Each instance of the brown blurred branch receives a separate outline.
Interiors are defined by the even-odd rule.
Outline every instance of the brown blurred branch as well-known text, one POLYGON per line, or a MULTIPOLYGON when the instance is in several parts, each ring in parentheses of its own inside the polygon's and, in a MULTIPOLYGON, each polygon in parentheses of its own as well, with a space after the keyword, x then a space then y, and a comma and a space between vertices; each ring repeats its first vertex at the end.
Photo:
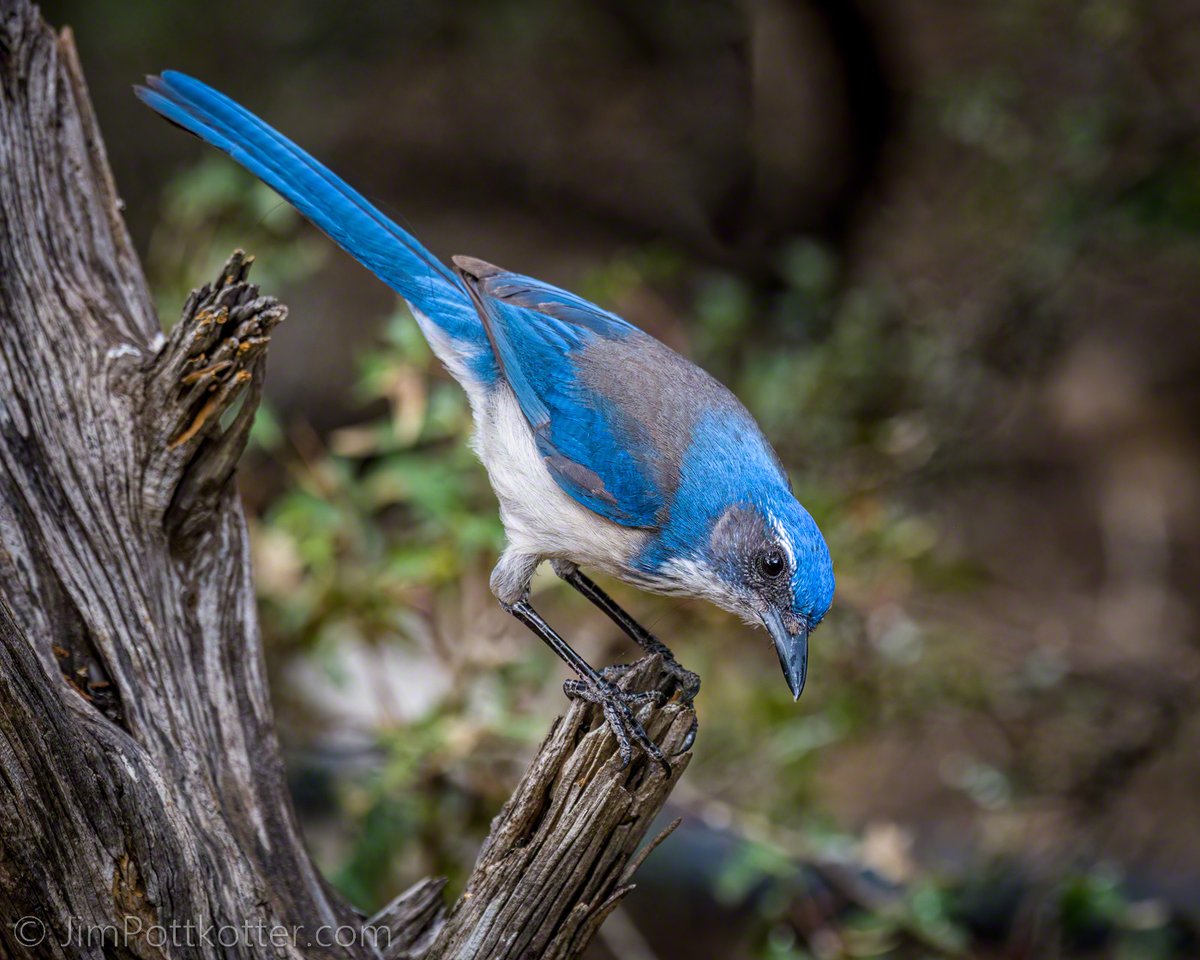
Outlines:
MULTIPOLYGON (((286 310, 247 281, 250 259, 235 253, 216 281, 193 293, 170 336, 163 338, 128 235, 69 33, 56 37, 26 0, 0 0, 0 652, 0 954, 6 957, 200 958, 267 957, 575 957, 628 888, 637 847, 688 759, 677 759, 670 781, 641 759, 620 770, 613 739, 590 706, 574 706, 556 726, 497 822, 463 897, 445 919, 438 880, 420 883, 374 919, 374 931, 327 887, 304 850, 287 793, 264 672, 244 520, 233 477, 260 395, 269 335, 286 310), (80 942, 88 930, 108 930, 102 941, 80 942)), ((688 725, 687 708, 671 703, 642 717, 667 750, 679 747, 688 725)), ((626 683, 665 682, 653 660, 625 678, 626 683)))

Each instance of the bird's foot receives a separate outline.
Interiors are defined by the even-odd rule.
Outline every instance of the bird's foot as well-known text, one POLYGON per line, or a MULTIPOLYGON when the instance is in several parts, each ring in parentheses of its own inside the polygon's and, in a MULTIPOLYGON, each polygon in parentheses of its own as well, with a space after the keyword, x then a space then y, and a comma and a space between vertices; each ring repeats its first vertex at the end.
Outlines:
POLYGON ((701 679, 698 674, 683 667, 664 645, 661 650, 656 650, 633 662, 613 665, 603 668, 600 672, 606 679, 613 680, 618 679, 643 662, 653 656, 661 656, 663 663, 663 670, 674 682, 675 688, 679 691, 681 702, 689 706, 700 691, 701 679))
POLYGON ((596 704, 601 707, 606 721, 616 738, 623 768, 632 760, 634 743, 651 759, 660 764, 669 779, 672 772, 670 763, 659 747, 649 736, 641 723, 634 715, 632 708, 649 702, 661 707, 668 698, 663 692, 656 690, 636 692, 624 691, 607 679, 601 678, 598 683, 586 680, 569 679, 564 682, 563 689, 568 698, 596 704))
MULTIPOLYGON (((662 658, 663 671, 672 678, 675 688, 680 693, 680 702, 690 707, 700 689, 701 681, 699 675, 683 667, 664 644, 656 641, 661 649, 657 649, 647 656, 658 656, 662 658)), ((610 665, 600 671, 603 678, 609 681, 617 680, 647 658, 642 658, 631 663, 610 665)), ((690 750, 694 743, 698 730, 698 719, 693 709, 691 725, 680 748, 674 755, 677 756, 690 750)))

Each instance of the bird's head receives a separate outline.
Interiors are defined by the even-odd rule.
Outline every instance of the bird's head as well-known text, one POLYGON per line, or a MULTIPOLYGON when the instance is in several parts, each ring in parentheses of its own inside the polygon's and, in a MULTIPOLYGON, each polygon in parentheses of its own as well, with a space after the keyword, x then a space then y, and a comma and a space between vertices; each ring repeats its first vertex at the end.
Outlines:
POLYGON ((763 624, 771 636, 793 698, 798 699, 805 685, 809 634, 823 618, 831 605, 834 591, 834 576, 828 547, 813 518, 789 493, 772 499, 771 503, 741 503, 728 506, 713 523, 706 547, 707 565, 721 581, 718 602, 751 622, 763 624))

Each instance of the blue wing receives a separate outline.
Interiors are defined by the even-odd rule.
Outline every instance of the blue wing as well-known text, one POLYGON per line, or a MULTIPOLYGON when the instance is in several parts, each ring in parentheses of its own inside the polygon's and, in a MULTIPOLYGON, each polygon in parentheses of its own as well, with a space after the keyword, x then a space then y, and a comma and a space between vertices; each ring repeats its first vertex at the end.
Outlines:
POLYGON ((557 484, 578 502, 614 522, 631 527, 656 527, 666 498, 655 469, 655 448, 646 430, 605 377, 597 377, 589 360, 601 346, 617 347, 627 342, 633 351, 650 338, 629 323, 566 291, 470 258, 457 257, 453 259, 474 301, 502 371, 531 427, 540 453, 557 484))
POLYGON ((156 112, 222 150, 273 188, 338 244, 454 339, 478 349, 474 373, 487 383, 497 375, 480 320, 457 276, 412 236, 379 211, 348 184, 249 111, 202 82, 176 71, 164 71, 161 77, 147 77, 147 86, 135 88, 138 97, 156 112))

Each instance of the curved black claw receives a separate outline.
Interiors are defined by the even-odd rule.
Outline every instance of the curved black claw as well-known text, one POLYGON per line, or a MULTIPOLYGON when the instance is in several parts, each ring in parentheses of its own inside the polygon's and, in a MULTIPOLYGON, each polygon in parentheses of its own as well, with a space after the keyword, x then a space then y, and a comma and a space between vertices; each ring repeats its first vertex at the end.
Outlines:
POLYGON ((567 679, 563 684, 564 693, 570 698, 597 704, 601 707, 605 718, 617 741, 623 769, 632 759, 634 742, 652 760, 660 764, 668 778, 673 774, 670 763, 659 747, 649 736, 640 722, 633 714, 631 707, 650 702, 660 706, 666 702, 667 696, 659 690, 636 692, 625 692, 604 678, 597 685, 587 680, 567 679))
MULTIPOLYGON (((681 666, 668 651, 663 658, 663 670, 673 679, 680 694, 680 702, 690 707, 699 691, 701 682, 700 677, 695 673, 681 666)), ((698 718, 693 708, 692 721, 679 750, 675 751, 671 756, 678 756, 690 750, 694 744, 698 731, 698 718)), ((631 663, 611 665, 600 670, 601 676, 606 680, 615 680, 626 674, 642 660, 631 663)))
MULTIPOLYGON (((673 657, 664 664, 667 673, 672 676, 680 693, 681 702, 690 707, 699 692, 701 683, 699 675, 683 667, 673 657)), ((698 717, 693 706, 691 724, 684 738, 682 745, 675 755, 679 755, 685 753, 693 747, 698 731, 698 717)))
POLYGON ((691 723, 680 748, 671 756, 679 756, 689 751, 694 744, 698 730, 698 718, 693 709, 693 711, 691 723))

